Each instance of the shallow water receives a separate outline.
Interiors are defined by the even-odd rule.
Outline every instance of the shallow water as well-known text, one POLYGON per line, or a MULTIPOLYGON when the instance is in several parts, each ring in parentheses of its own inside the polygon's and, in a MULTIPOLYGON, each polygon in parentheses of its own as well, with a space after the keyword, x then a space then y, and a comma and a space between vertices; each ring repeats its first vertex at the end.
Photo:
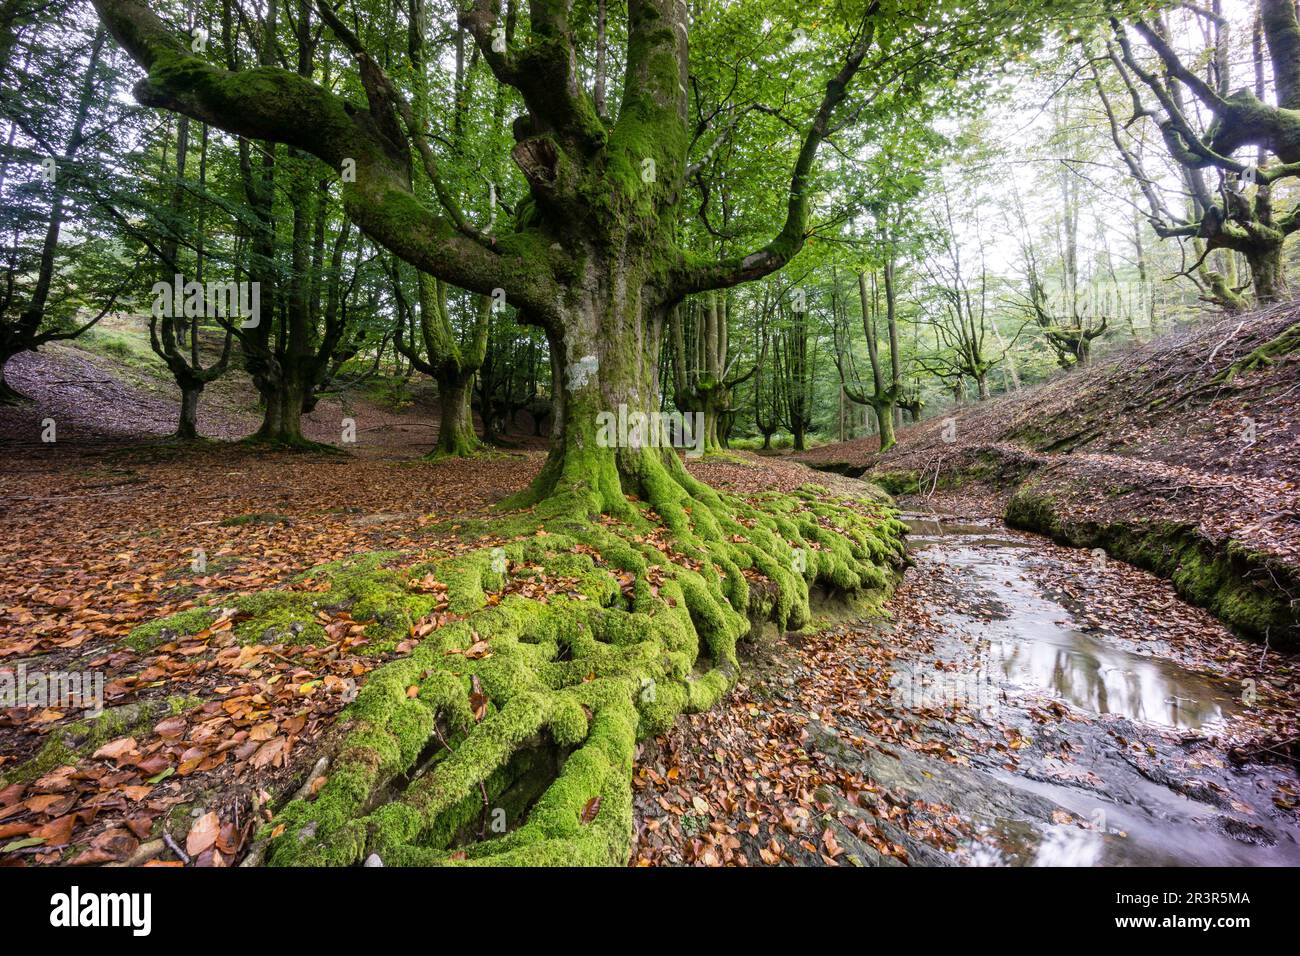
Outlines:
MULTIPOLYGON (((978 865, 1288 865, 1300 864, 1300 833, 1294 815, 1273 805, 1279 785, 1295 784, 1294 772, 1274 765, 1234 769, 1205 741, 1243 710, 1232 685, 1189 670, 1166 658, 1134 653, 1101 629, 1084 630, 1069 610, 1036 584, 1027 570, 1041 557, 1037 539, 992 526, 942 524, 931 519, 913 519, 911 545, 918 565, 940 564, 957 583, 948 609, 936 617, 943 631, 934 661, 900 662, 895 675, 907 689, 959 689, 967 708, 991 736, 1010 726, 1036 743, 1018 754, 1019 767, 1009 772, 998 758, 972 751, 971 762, 995 786, 1024 794, 1025 814, 988 813, 979 793, 965 793, 956 807, 983 825, 981 840, 962 849, 961 862, 978 865), (1064 707, 1069 717, 1055 726, 1031 719, 1030 712, 1047 702, 1064 707), (1067 812, 1044 815, 1044 805, 1067 812)), ((954 731, 951 744, 960 753, 969 740, 954 731)), ((1081 555, 1082 574, 1087 572, 1087 555, 1081 555)), ((917 704, 933 703, 918 693, 917 704)))
POLYGON ((999 685, 1046 693, 1080 709, 1097 714, 1112 714, 1171 727, 1193 729, 1220 724, 1240 707, 1229 688, 1218 685, 1167 660, 1132 653, 1066 624, 1070 612, 1040 593, 1037 587, 1017 570, 1021 557, 998 541, 975 537, 972 546, 956 545, 930 551, 930 557, 965 572, 965 576, 1009 610, 1006 620, 979 620, 972 626, 965 614, 946 615, 947 622, 956 630, 976 631, 981 644, 982 667, 996 669, 999 685))

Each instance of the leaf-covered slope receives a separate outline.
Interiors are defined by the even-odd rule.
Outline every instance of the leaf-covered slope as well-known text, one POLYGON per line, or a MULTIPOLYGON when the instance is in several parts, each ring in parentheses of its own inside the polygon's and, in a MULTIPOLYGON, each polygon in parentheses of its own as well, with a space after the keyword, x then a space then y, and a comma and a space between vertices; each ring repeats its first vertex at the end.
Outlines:
POLYGON ((1208 607, 1246 634, 1287 644, 1300 638, 1300 357, 1296 332, 1300 309, 1291 304, 1251 314, 1207 321, 1018 394, 947 411, 904 432, 897 449, 876 457, 872 439, 823 447, 800 457, 816 467, 866 474, 899 492, 921 492, 979 479, 1008 494, 1007 520, 1081 546, 1097 547, 1172 578, 1184 596, 1208 607))

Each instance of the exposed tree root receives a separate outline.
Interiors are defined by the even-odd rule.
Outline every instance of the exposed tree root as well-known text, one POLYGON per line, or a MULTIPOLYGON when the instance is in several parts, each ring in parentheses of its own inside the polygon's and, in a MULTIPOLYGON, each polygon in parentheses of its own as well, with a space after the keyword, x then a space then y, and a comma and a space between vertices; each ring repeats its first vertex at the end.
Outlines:
MULTIPOLYGON (((627 500, 617 516, 592 520, 586 495, 551 494, 534 510, 511 513, 466 529, 484 547, 453 557, 401 566, 396 555, 371 555, 309 573, 306 591, 267 592, 240 602, 241 628, 249 638, 310 616, 310 608, 349 606, 356 621, 371 619, 381 641, 410 633, 425 636, 409 655, 376 669, 341 718, 342 739, 318 793, 290 802, 259 836, 271 865, 356 865, 376 853, 385 865, 476 864, 621 864, 629 857, 632 835, 631 771, 637 739, 666 730, 678 714, 712 707, 739 677, 736 642, 764 621, 795 629, 809 620, 809 588, 815 584, 879 600, 904 560, 902 525, 878 502, 835 502, 821 487, 744 502, 677 474, 646 502, 627 500), (442 626, 421 626, 435 612, 442 626)), ((212 611, 200 609, 199 620, 160 622, 155 631, 202 626, 212 611)))
POLYGON ((1272 364, 1285 356, 1300 352, 1300 323, 1295 323, 1279 335, 1248 354, 1219 373, 1211 380, 1212 384, 1231 384, 1238 375, 1244 372, 1254 371, 1272 364))

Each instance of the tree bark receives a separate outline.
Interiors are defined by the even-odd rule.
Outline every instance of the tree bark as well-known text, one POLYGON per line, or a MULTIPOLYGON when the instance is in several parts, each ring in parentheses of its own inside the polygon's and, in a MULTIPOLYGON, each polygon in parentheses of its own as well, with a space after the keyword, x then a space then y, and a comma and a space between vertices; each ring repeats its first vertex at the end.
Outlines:
POLYGON ((1287 287, 1282 244, 1278 243, 1245 252, 1250 269, 1252 282, 1256 300, 1259 305, 1270 305, 1283 300, 1287 295, 1287 287))
POLYGON ((281 378, 274 386, 263 392, 264 408, 262 424, 253 437, 253 441, 292 447, 301 447, 313 444, 303 436, 301 425, 306 390, 299 383, 281 378))
POLYGON ((667 524, 686 520, 687 489, 720 501, 686 473, 676 456, 657 449, 599 446, 598 413, 624 407, 647 414, 657 410, 657 362, 667 311, 688 295, 735 286, 777 272, 802 249, 810 232, 815 157, 875 39, 877 1, 866 5, 805 133, 792 171, 784 220, 767 244, 710 262, 678 245, 678 220, 688 174, 688 10, 678 0, 629 0, 622 107, 612 125, 600 120, 578 72, 573 37, 563 5, 531 3, 531 34, 545 41, 513 47, 494 43, 500 9, 490 0, 477 0, 458 17, 498 80, 517 89, 526 111, 515 121, 513 157, 529 184, 530 195, 516 233, 488 237, 469 223, 437 171, 436 157, 409 104, 351 28, 322 1, 316 11, 354 58, 367 109, 313 82, 310 76, 268 66, 259 70, 255 82, 198 58, 141 0, 93 0, 96 12, 149 77, 135 87, 141 103, 182 112, 250 139, 274 139, 312 154, 335 169, 354 169, 341 190, 347 214, 370 238, 421 271, 483 296, 502 289, 527 322, 543 327, 562 358, 564 405, 559 441, 527 497, 564 499, 585 511, 627 513, 625 493, 647 495, 667 524), (413 156, 440 199, 438 206, 418 199, 413 156))
POLYGON ((193 440, 199 437, 197 422, 199 400, 204 387, 203 383, 181 383, 182 397, 178 426, 175 438, 183 440, 193 440))
POLYGON ((479 449, 480 444, 473 425, 468 381, 458 376, 451 375, 438 378, 440 417, 438 440, 435 449, 429 456, 434 459, 446 457, 467 457, 479 449))
POLYGON ((0 406, 7 406, 11 407, 30 404, 33 400, 13 389, 6 378, 6 369, 8 362, 16 352, 0 353, 0 406))

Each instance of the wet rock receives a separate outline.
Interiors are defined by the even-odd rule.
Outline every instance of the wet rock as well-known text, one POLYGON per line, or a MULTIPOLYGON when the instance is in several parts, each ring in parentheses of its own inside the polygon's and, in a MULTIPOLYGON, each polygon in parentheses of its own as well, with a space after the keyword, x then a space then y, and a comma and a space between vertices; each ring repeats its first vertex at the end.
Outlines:
POLYGON ((1215 821, 1217 826, 1226 834, 1244 844, 1255 846, 1264 846, 1269 847, 1276 846, 1277 840, 1274 834, 1266 828, 1260 825, 1228 816, 1218 816, 1215 821))

